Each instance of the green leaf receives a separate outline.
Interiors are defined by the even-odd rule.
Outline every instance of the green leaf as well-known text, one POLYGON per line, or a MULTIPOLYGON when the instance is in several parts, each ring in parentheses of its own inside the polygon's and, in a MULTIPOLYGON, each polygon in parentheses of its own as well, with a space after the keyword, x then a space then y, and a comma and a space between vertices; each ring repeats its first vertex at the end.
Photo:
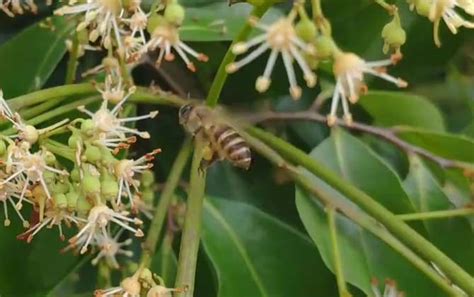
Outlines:
POLYGON ((434 132, 417 129, 404 129, 396 133, 399 137, 409 142, 425 149, 439 156, 450 159, 472 163, 474 163, 474 140, 465 136, 434 132))
MULTIPOLYGON (((0 254, 3 255, 0 267, 0 295, 6 297, 14 297, 18 296, 27 297, 41 297, 46 295, 67 275, 74 269, 79 262, 80 258, 69 253, 60 253, 60 249, 68 244, 60 241, 56 232, 40 232, 30 244, 16 239, 17 235, 25 231, 21 227, 21 222, 12 219, 12 225, 9 227, 1 227, 0 238, 0 254)), ((9 210, 13 216, 13 209, 10 208, 9 210)))
POLYGON ((415 211, 413 206, 405 192, 402 186, 401 181, 394 171, 377 155, 358 139, 345 132, 341 129, 335 127, 332 131, 332 135, 312 151, 310 155, 328 167, 341 176, 341 178, 353 184, 385 206, 394 213, 403 213, 415 211))
MULTIPOLYGON (((396 281, 400 290, 404 291, 407 296, 445 296, 444 292, 439 291, 428 279, 414 268, 401 256, 384 243, 342 215, 337 215, 337 222, 338 240, 343 270, 346 281, 360 288, 369 296, 373 296, 370 282, 374 277, 381 281, 388 278, 396 281)), ((327 217, 323 206, 297 187, 296 196, 296 203, 302 220, 309 234, 318 247, 322 257, 327 266, 334 271, 333 256, 327 217)), ((335 199, 339 199, 334 190, 328 188, 328 192, 335 199)))
POLYGON ((75 22, 69 21, 62 17, 52 17, 52 28, 43 28, 37 23, 29 27, 11 39, 0 47, 0 86, 3 90, 6 97, 13 97, 36 90, 41 88, 62 58, 66 51, 65 41, 74 28, 75 22))
MULTIPOLYGON (((229 7, 228 2, 220 2, 207 5, 186 7, 186 19, 180 31, 180 36, 183 40, 194 41, 221 41, 232 40, 246 23, 252 9, 251 4, 243 3, 229 7)), ((271 23, 282 15, 277 9, 270 9, 265 15, 261 21, 265 23, 271 23)))
MULTIPOLYGON (((345 180, 368 194, 390 210, 395 213, 413 212, 414 208, 403 188, 401 181, 392 169, 365 145, 354 137, 338 128, 332 130, 332 136, 322 143, 310 153, 311 157, 318 160, 338 174, 345 180)), ((338 216, 338 228, 341 239, 341 250, 345 274, 347 281, 363 290, 368 294, 371 295, 370 281, 373 276, 381 280, 388 278, 395 279, 400 285, 401 289, 407 292, 409 296, 415 294, 421 296, 443 296, 424 276, 415 272, 405 273, 414 270, 404 259, 393 251, 385 244, 344 217, 338 216)), ((299 189, 296 193, 296 204, 302 220, 308 232, 317 245, 327 266, 332 269, 332 250, 330 242, 327 220, 323 207, 299 189)), ((358 207, 349 200, 314 176, 306 172, 307 176, 333 197, 348 205, 348 207, 358 207)))
MULTIPOLYGON (((429 220, 423 221, 432 242, 436 245, 450 257, 470 273, 474 273, 474 235, 467 220, 463 218, 451 218, 449 219, 429 220)), ((409 173, 404 183, 404 187, 411 200, 419 212, 425 212, 452 209, 452 205, 435 178, 418 157, 414 156, 410 157, 411 164, 409 173)))
POLYGON ((377 91, 370 91, 368 94, 362 97, 359 102, 364 109, 375 119, 374 123, 379 126, 399 126, 401 125, 417 127, 437 131, 445 131, 443 118, 439 110, 430 101, 423 97, 411 94, 399 92, 377 91))
POLYGON ((310 296, 337 296, 334 279, 322 262, 315 247, 307 237, 273 217, 268 215, 249 205, 220 199, 206 199, 204 210, 203 233, 202 239, 205 250, 216 270, 219 285, 218 292, 219 297, 257 296, 276 297, 293 296, 297 297, 310 296))

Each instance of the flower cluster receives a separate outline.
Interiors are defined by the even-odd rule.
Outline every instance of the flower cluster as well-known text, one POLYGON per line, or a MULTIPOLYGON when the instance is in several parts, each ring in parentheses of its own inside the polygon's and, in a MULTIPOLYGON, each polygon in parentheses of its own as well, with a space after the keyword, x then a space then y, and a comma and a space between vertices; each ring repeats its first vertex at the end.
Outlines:
MULTIPOLYGON (((141 0, 133 0, 125 2, 118 0, 89 0, 85 3, 76 4, 77 0, 70 0, 68 4, 54 11, 56 15, 80 15, 82 20, 77 27, 78 35, 87 32, 87 38, 91 44, 98 44, 109 51, 109 55, 116 54, 124 63, 131 64, 136 63, 142 56, 150 51, 159 50, 157 64, 161 64, 162 60, 171 61, 175 58, 174 50, 190 70, 195 71, 196 68, 189 58, 191 56, 202 62, 208 61, 207 56, 194 50, 180 39, 179 29, 185 18, 185 10, 176 0, 168 1, 166 5, 159 6, 156 11, 145 12, 141 7, 141 0), (151 37, 147 40, 147 32, 151 37)), ((90 45, 83 45, 81 49, 95 48, 90 45)))
POLYGON ((156 117, 157 111, 141 116, 123 117, 123 107, 130 95, 134 92, 134 88, 124 89, 121 83, 111 83, 112 77, 108 75, 103 87, 97 86, 98 90, 102 95, 102 104, 94 113, 83 106, 78 108, 91 118, 78 118, 73 121, 65 120, 46 128, 40 129, 26 123, 19 114, 11 109, 6 100, 0 97, 0 116, 11 123, 16 133, 10 136, 2 135, 0 141, 0 200, 4 206, 5 217, 4 226, 10 225, 9 209, 13 209, 27 230, 19 236, 29 242, 42 230, 54 227, 58 229, 60 239, 65 240, 63 230, 64 226, 77 228, 77 234, 69 239, 69 244, 65 250, 76 249, 83 255, 91 248, 99 252, 92 262, 94 264, 103 259, 113 268, 119 268, 117 255, 132 256, 131 252, 125 249, 132 243, 130 238, 121 241, 122 234, 125 230, 137 238, 144 235, 140 227, 143 221, 137 217, 142 212, 149 217, 152 209, 153 197, 149 190, 153 183, 152 162, 159 149, 138 158, 119 158, 117 154, 122 148, 127 148, 136 141, 137 137, 149 138, 149 134, 127 126, 131 122, 156 117), (67 145, 51 140, 52 135, 70 133, 67 145), (68 159, 73 163, 73 169, 65 170, 57 160, 58 156, 68 159), (22 212, 24 204, 32 205, 33 214, 30 220, 26 220, 22 212), (147 200, 142 199, 141 189, 147 190, 147 200))
POLYGON ((171 297, 173 292, 184 292, 187 290, 179 288, 174 289, 165 287, 159 276, 153 274, 148 268, 139 268, 132 276, 125 278, 121 281, 119 286, 101 290, 95 290, 95 296, 98 297, 114 296, 133 297, 138 297, 142 296, 153 297, 171 297))

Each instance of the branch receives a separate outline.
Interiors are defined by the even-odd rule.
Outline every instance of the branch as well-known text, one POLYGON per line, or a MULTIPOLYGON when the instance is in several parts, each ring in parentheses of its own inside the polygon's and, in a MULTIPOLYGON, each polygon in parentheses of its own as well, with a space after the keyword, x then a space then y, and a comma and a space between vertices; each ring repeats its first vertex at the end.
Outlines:
MULTIPOLYGON (((437 164, 443 168, 451 168, 472 169, 472 165, 462 162, 441 157, 434 154, 424 149, 409 143, 400 138, 396 134, 397 130, 393 129, 371 126, 371 125, 355 122, 349 125, 343 121, 338 119, 335 123, 348 129, 359 131, 379 137, 393 144, 408 154, 415 154, 420 156, 437 164)), ((254 123, 269 121, 293 120, 314 121, 323 123, 327 123, 327 118, 322 114, 308 110, 309 111, 295 112, 264 112, 259 114, 251 115, 245 118, 254 123)))

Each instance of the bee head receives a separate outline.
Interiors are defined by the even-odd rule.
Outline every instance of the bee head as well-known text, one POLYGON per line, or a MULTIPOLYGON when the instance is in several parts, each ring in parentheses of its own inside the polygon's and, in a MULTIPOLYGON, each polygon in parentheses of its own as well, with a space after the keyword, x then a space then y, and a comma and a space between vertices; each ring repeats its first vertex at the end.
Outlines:
POLYGON ((194 106, 193 104, 185 104, 187 105, 183 105, 179 110, 179 119, 181 124, 187 120, 188 120, 192 110, 193 110, 194 106))

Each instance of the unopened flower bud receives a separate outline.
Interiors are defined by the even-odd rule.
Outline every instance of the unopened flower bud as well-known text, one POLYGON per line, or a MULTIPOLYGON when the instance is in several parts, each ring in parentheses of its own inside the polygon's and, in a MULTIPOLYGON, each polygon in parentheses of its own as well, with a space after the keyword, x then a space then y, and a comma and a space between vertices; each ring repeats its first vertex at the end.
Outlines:
POLYGON ((64 182, 56 182, 52 188, 52 192, 56 194, 66 194, 64 193, 68 192, 70 185, 68 183, 64 182))
POLYGON ((164 18, 169 22, 173 24, 180 25, 183 23, 185 16, 185 8, 176 2, 167 5, 165 10, 164 13, 164 18))
POLYGON ((81 139, 79 135, 76 134, 78 133, 73 133, 68 139, 68 145, 70 148, 77 149, 77 145, 81 143, 81 139))
POLYGON ((85 119, 81 124, 81 132, 88 136, 92 136, 94 134, 95 130, 95 125, 92 119, 85 119))
POLYGON ((153 33, 157 27, 164 25, 167 23, 166 19, 161 15, 154 13, 156 14, 151 15, 148 19, 147 27, 147 31, 151 34, 153 34, 153 33))
POLYGON ((382 31, 382 37, 384 40, 384 46, 383 51, 386 55, 390 48, 394 49, 395 51, 399 51, 400 47, 406 42, 406 34, 404 30, 401 26, 398 17, 395 17, 392 21, 385 25, 382 31))
POLYGON ((415 7, 416 11, 419 15, 427 17, 429 16, 432 3, 432 1, 430 0, 415 0, 415 7))
POLYGON ((20 136, 26 141, 31 144, 32 144, 36 143, 39 137, 39 133, 35 127, 31 125, 26 125, 24 129, 21 131, 20 136))
POLYGON ((118 196, 119 192, 119 187, 118 182, 109 175, 104 175, 106 176, 102 178, 101 183, 101 193, 103 198, 109 201, 116 198, 118 196))
POLYGON ((334 41, 329 37, 324 35, 321 35, 316 38, 314 45, 315 46, 318 59, 323 60, 327 59, 333 56, 334 51, 335 47, 334 41))
POLYGON ((76 182, 80 182, 81 178, 80 170, 76 167, 75 168, 71 170, 70 175, 70 176, 72 180, 72 181, 76 182))
POLYGON ((55 164, 56 162, 56 158, 54 154, 48 151, 46 151, 44 155, 44 159, 47 165, 51 166, 55 164))
POLYGON ((149 170, 146 170, 142 173, 141 178, 141 185, 146 188, 148 188, 152 186, 155 181, 155 179, 153 171, 149 170))
POLYGON ((89 212, 92 208, 92 206, 86 198, 85 196, 79 195, 77 199, 76 210, 78 214, 79 215, 85 217, 87 216, 89 212))
POLYGON ((91 163, 95 163, 101 160, 101 150, 97 147, 93 145, 86 145, 86 149, 84 153, 85 160, 91 163))
POLYGON ((73 211, 76 209, 78 201, 79 194, 75 191, 73 189, 69 189, 71 190, 67 193, 66 192, 67 207, 69 211, 73 211))
POLYGON ((58 194, 53 196, 53 199, 55 203, 55 206, 60 209, 66 209, 68 205, 66 195, 62 194, 58 194))
POLYGON ((99 194, 101 190, 101 185, 100 180, 98 176, 95 176, 89 173, 85 173, 83 178, 82 181, 82 187, 86 195, 92 195, 99 194))
POLYGON ((43 171, 43 178, 46 184, 52 184, 54 183, 56 178, 56 174, 53 172, 49 171, 45 171, 44 173, 43 171))
POLYGON ((299 37, 305 42, 309 42, 313 41, 316 37, 317 33, 317 29, 313 21, 306 17, 307 18, 303 18, 296 24, 295 29, 298 36, 299 37))
POLYGON ((140 294, 141 287, 140 283, 136 277, 128 277, 123 280, 122 281, 120 285, 124 289, 126 293, 127 292, 129 296, 139 296, 140 294))

